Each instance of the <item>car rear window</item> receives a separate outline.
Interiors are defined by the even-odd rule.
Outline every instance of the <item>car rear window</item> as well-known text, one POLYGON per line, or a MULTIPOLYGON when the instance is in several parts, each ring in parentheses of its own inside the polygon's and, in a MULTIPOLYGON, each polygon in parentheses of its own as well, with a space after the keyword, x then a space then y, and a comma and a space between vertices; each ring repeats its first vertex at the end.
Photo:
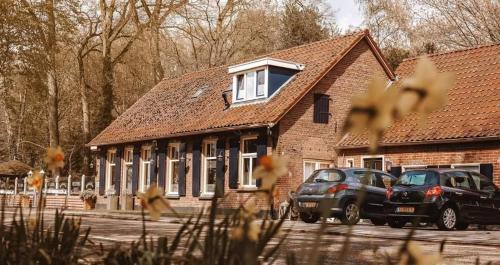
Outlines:
POLYGON ((437 185, 439 182, 439 176, 437 173, 430 171, 410 171, 402 174, 395 184, 396 185, 401 185, 406 186, 404 185, 416 186, 433 185, 437 185))
POLYGON ((318 170, 314 171, 312 175, 305 181, 306 183, 321 182, 340 182, 344 180, 345 176, 343 172, 339 170, 329 169, 325 169, 323 170, 318 170))

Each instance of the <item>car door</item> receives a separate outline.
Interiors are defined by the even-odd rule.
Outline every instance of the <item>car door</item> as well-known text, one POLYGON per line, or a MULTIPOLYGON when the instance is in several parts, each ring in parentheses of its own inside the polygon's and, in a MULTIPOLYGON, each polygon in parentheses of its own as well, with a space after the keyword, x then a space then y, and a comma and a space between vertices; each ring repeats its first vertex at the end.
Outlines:
POLYGON ((470 172, 474 184, 480 195, 479 207, 480 205, 479 213, 482 223, 495 224, 500 224, 500 193, 495 185, 486 177, 476 172, 470 172))
POLYGON ((451 172, 448 172, 449 180, 453 188, 451 191, 454 198, 457 204, 461 205, 461 211, 458 213, 464 217, 473 221, 477 220, 480 216, 479 206, 480 196, 478 192, 474 191, 471 187, 474 187, 471 179, 467 172, 460 171, 455 171, 451 172))
POLYGON ((377 187, 377 174, 373 171, 358 171, 354 173, 360 176, 361 183, 365 191, 362 206, 363 213, 369 216, 377 215, 382 214, 383 210, 383 196, 385 196, 385 189, 383 188, 377 187))

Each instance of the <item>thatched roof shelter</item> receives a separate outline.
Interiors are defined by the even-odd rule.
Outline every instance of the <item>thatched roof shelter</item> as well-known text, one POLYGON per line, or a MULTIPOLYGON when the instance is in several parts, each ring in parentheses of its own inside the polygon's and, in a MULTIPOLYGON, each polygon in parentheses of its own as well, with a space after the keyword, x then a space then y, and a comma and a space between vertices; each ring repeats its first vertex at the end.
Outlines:
POLYGON ((0 177, 22 177, 27 175, 29 171, 33 169, 33 168, 26 164, 17 160, 13 160, 9 161, 0 163, 0 177))

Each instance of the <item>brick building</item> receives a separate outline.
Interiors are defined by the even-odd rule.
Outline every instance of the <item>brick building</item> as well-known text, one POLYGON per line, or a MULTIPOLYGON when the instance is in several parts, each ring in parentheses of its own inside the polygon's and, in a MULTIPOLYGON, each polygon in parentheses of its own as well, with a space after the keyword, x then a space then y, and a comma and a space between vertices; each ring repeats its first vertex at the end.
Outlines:
MULTIPOLYGON (((406 170, 427 167, 464 168, 478 171, 493 179, 496 184, 500 184, 500 46, 498 44, 428 56, 436 65, 440 71, 455 73, 457 78, 456 84, 448 93, 449 98, 447 105, 443 109, 434 112, 427 118, 425 127, 420 125, 417 116, 410 116, 392 126, 381 141, 381 147, 378 154, 374 156, 368 156, 366 136, 360 135, 349 135, 340 141, 337 146, 338 164, 349 166, 366 166, 372 163, 377 168, 391 171, 397 175, 406 170)), ((396 72, 398 77, 406 77, 412 73, 416 63, 416 58, 404 60, 396 72)))
POLYGON ((335 150, 340 131, 340 127, 347 112, 351 96, 363 92, 372 76, 379 74, 392 81, 395 76, 367 31, 344 36, 279 51, 234 65, 217 67, 202 71, 190 73, 177 78, 162 81, 140 99, 90 142, 91 149, 98 153, 99 197, 98 204, 107 204, 109 208, 131 209, 134 205, 132 198, 154 182, 161 186, 174 207, 199 207, 213 196, 229 196, 225 201, 228 207, 234 206, 258 187, 259 182, 252 178, 252 170, 257 165, 259 156, 276 154, 286 157, 289 162, 290 174, 277 181, 281 200, 285 199, 288 191, 295 189, 315 168, 336 166, 337 158, 335 150), (215 184, 223 185, 224 189, 219 194, 215 194, 215 184))

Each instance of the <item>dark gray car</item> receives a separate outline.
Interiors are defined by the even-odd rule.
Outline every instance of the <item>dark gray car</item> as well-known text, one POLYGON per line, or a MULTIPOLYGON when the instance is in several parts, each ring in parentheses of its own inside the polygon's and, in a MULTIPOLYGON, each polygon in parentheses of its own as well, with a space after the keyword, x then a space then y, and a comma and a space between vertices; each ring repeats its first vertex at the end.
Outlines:
POLYGON ((383 209, 383 203, 385 199, 386 188, 396 181, 395 177, 382 171, 363 168, 339 168, 337 169, 322 169, 314 171, 312 175, 302 184, 298 188, 295 197, 294 202, 301 218, 304 222, 311 223, 317 222, 323 212, 332 217, 340 218, 343 224, 355 224, 359 222, 360 218, 368 218, 376 225, 384 225, 386 221, 383 209))

